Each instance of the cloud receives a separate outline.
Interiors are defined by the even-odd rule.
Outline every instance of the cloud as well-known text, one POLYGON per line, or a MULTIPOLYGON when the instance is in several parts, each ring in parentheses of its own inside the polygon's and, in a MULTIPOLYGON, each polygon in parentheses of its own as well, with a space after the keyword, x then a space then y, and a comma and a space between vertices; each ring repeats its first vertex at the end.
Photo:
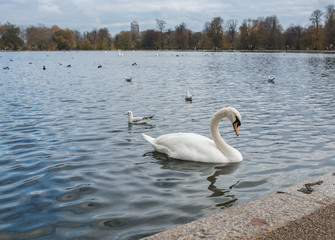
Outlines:
POLYGON ((61 12, 58 6, 54 5, 50 6, 46 5, 43 5, 38 7, 38 11, 42 12, 51 13, 61 14, 61 12))
POLYGON ((108 27, 112 34, 130 30, 130 23, 135 20, 139 22, 141 31, 156 28, 156 19, 160 19, 166 22, 166 29, 172 28, 184 22, 190 30, 195 32, 202 31, 205 23, 210 21, 215 17, 220 17, 224 20, 224 24, 231 19, 237 20, 240 25, 244 19, 255 19, 259 17, 265 17, 273 15, 277 16, 281 25, 285 28, 292 24, 306 26, 309 22, 309 16, 316 8, 324 12, 326 6, 332 2, 329 0, 310 0, 312 1, 300 0, 274 1, 262 0, 255 2, 244 0, 199 0, 195 2, 194 0, 161 0, 157 1, 147 0, 140 1, 136 0, 37 0, 0 0, 0 10, 1 22, 9 21, 14 24, 21 25, 35 25, 41 23, 48 26, 57 25, 63 28, 77 29, 82 32, 91 30, 95 28, 108 27))
POLYGON ((99 24, 99 26, 101 22, 100 17, 101 19, 101 14, 99 13, 98 6, 101 4, 99 0, 70 0, 70 2, 74 5, 71 9, 70 11, 75 13, 76 15, 77 16, 82 19, 83 18, 82 14, 83 15, 89 18, 86 19, 87 22, 90 22, 94 24, 99 24))
POLYGON ((62 13, 59 8, 58 5, 54 4, 52 0, 38 0, 39 4, 37 10, 40 12, 50 14, 48 13, 57 14, 62 14, 62 13))

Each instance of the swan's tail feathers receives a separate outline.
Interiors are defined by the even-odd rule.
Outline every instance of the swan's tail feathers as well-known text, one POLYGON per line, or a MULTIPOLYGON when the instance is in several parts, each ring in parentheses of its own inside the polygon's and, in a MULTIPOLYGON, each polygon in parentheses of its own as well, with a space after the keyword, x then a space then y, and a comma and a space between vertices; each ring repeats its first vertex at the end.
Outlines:
MULTIPOLYGON (((157 139, 155 138, 153 138, 143 133, 142 134, 143 138, 149 142, 151 144, 155 151, 163 153, 169 155, 170 151, 166 146, 156 143, 157 139)), ((158 138, 159 140, 159 137, 158 138)))
POLYGON ((151 137, 143 133, 142 134, 143 138, 149 142, 149 143, 154 144, 154 138, 151 137))

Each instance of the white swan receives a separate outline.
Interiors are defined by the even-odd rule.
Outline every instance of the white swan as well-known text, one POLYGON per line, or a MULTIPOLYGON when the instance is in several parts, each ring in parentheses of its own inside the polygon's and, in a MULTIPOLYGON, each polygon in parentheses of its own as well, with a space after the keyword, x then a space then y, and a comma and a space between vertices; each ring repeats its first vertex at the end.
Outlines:
POLYGON ((123 115, 127 115, 128 117, 128 123, 131 124, 145 124, 147 121, 148 120, 154 117, 154 114, 153 116, 145 117, 134 117, 132 112, 130 111, 123 115))
POLYGON ((217 111, 212 117, 210 125, 210 132, 213 140, 198 134, 190 133, 174 133, 160 136, 156 138, 151 137, 142 133, 143 137, 151 144, 156 151, 166 154, 172 158, 183 160, 195 161, 199 162, 218 163, 240 162, 243 158, 240 152, 226 143, 222 138, 219 131, 218 126, 222 118, 228 118, 233 125, 236 134, 238 137, 238 128, 241 124, 241 114, 234 108, 230 107, 228 108, 223 108, 217 111))

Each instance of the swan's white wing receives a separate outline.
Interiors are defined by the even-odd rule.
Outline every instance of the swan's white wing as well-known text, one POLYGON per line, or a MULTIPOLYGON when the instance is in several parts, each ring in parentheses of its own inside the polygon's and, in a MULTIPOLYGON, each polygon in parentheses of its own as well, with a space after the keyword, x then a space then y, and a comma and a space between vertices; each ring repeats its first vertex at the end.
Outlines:
POLYGON ((188 160, 202 162, 228 162, 228 160, 216 146, 214 142, 210 139, 206 137, 197 134, 191 133, 175 133, 163 135, 154 139, 144 134, 143 135, 146 140, 150 142, 156 151, 167 154, 169 157, 182 160, 188 160))

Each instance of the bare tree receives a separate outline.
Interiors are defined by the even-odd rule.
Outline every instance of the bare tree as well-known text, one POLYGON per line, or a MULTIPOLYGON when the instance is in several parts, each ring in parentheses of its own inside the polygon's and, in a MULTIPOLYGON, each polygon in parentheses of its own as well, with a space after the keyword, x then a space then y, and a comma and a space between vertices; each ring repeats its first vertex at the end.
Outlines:
POLYGON ((311 21, 315 28, 315 35, 314 48, 315 50, 319 47, 317 47, 319 44, 319 27, 322 15, 323 15, 323 12, 317 9, 318 10, 314 10, 310 17, 310 21, 311 21))
POLYGON ((317 9, 318 10, 314 10, 309 19, 314 25, 317 31, 318 31, 320 22, 321 20, 321 18, 323 14, 323 12, 317 9))
POLYGON ((325 29, 325 42, 326 46, 330 48, 332 50, 335 44, 335 7, 333 4, 326 6, 327 12, 326 11, 325 29))
POLYGON ((160 43, 162 50, 164 46, 163 39, 163 31, 165 28, 166 22, 163 20, 156 19, 156 21, 157 27, 160 32, 160 43))
POLYGON ((289 45, 291 49, 300 50, 301 46, 301 39, 303 32, 303 28, 299 25, 293 26, 295 25, 291 25, 284 33, 285 41, 284 40, 285 45, 289 45))
POLYGON ((281 45, 281 36, 282 28, 277 17, 274 14, 273 16, 269 16, 265 18, 265 21, 268 27, 268 46, 266 46, 270 49, 280 49, 281 45))
POLYGON ((228 20, 227 23, 227 34, 229 42, 233 48, 235 38, 237 31, 237 21, 235 20, 228 20))

